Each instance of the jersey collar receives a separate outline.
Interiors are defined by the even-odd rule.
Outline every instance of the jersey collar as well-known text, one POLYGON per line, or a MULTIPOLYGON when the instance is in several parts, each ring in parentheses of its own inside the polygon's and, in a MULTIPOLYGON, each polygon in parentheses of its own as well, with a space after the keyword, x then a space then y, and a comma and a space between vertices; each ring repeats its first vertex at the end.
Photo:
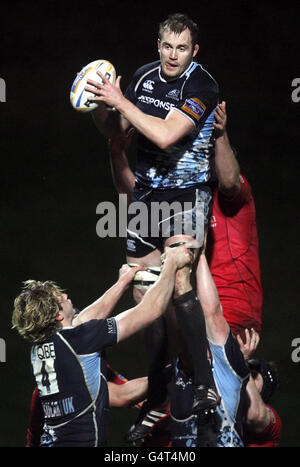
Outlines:
POLYGON ((158 71, 160 80, 163 82, 169 82, 174 81, 183 77, 186 75, 188 77, 198 65, 198 63, 196 62, 191 62, 191 63, 189 66, 179 77, 175 78, 173 79, 175 80, 168 81, 164 78, 163 78, 161 70, 161 64, 159 67, 158 71))

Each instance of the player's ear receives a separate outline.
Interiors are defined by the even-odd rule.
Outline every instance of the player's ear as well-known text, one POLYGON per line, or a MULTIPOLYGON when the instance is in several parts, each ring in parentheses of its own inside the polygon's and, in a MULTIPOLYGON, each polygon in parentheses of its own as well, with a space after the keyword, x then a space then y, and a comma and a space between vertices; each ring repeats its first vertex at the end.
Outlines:
POLYGON ((60 311, 56 317, 54 318, 58 321, 63 321, 64 317, 61 311, 60 311))
POLYGON ((193 57, 195 57, 199 50, 199 45, 197 44, 194 45, 193 57))
POLYGON ((158 39, 157 44, 159 54, 160 53, 161 43, 160 39, 158 39))

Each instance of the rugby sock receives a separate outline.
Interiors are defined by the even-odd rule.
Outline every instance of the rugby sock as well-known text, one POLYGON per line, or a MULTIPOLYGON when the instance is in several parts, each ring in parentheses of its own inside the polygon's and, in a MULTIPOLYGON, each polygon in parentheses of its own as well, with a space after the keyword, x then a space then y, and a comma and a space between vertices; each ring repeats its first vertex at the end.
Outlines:
POLYGON ((184 294, 173 300, 177 320, 192 360, 194 376, 193 378, 195 386, 204 385, 210 388, 215 388, 215 384, 213 378, 211 366, 207 357, 208 343, 206 335, 206 330, 205 321, 201 305, 194 291, 193 290, 184 294))
POLYGON ((167 350, 167 335, 165 321, 162 316, 145 329, 144 334, 144 340, 148 363, 148 401, 151 406, 154 406, 162 404, 167 400, 167 389, 164 374, 166 364, 167 350))

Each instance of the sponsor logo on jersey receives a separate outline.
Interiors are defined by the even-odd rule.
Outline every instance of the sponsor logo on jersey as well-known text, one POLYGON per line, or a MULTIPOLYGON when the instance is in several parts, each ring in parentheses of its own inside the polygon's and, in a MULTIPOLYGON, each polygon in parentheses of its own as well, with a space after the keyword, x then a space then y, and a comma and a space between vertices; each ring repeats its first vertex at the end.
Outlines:
POLYGON ((40 345, 37 346, 37 357, 41 360, 48 359, 50 358, 55 359, 56 358, 54 344, 53 342, 51 343, 47 343, 40 345))
POLYGON ((157 99, 154 98, 149 96, 142 95, 137 99, 141 102, 148 105, 152 105, 156 107, 157 108, 162 108, 167 111, 168 111, 174 107, 174 104, 157 99))
POLYGON ((42 402, 43 409, 45 417, 48 418, 53 418, 68 415, 75 412, 75 409, 73 403, 73 398, 72 396, 60 400, 54 401, 50 401, 42 402))
POLYGON ((172 89, 174 90, 169 91, 167 95, 165 96, 172 99, 179 100, 179 98, 180 90, 176 89, 172 89))
POLYGON ((210 226, 211 228, 215 228, 217 225, 217 221, 215 216, 213 214, 210 219, 210 226))
POLYGON ((116 326, 116 322, 114 318, 109 318, 107 319, 107 323, 108 333, 111 334, 116 334, 117 330, 116 326))
POLYGON ((142 84, 144 90, 148 92, 152 92, 154 89, 154 81, 150 80, 145 80, 147 81, 143 82, 143 86, 142 84))
POLYGON ((131 251, 134 251, 135 253, 136 249, 135 241, 130 239, 127 239, 127 249, 131 251))
POLYGON ((205 111, 206 110, 206 106, 197 98, 190 98, 185 100, 185 102, 181 109, 189 114, 198 121, 199 121, 202 115, 205 111))

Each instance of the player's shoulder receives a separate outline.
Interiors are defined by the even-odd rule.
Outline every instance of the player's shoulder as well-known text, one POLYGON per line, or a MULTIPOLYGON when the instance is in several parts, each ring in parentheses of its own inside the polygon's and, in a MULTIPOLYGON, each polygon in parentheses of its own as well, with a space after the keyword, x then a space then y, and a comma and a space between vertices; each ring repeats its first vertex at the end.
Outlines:
POLYGON ((185 74, 188 78, 192 80, 196 80, 200 79, 204 86, 205 85, 209 85, 214 88, 218 89, 218 84, 216 80, 212 75, 203 65, 198 62, 193 61, 185 72, 185 74))
POLYGON ((136 79, 138 79, 142 77, 147 74, 149 74, 152 72, 157 72, 159 69, 160 65, 160 61, 158 60, 153 62, 140 66, 135 72, 134 75, 135 80, 136 79))
POLYGON ((281 417, 280 416, 276 409, 268 404, 266 404, 266 406, 271 416, 271 420, 273 425, 275 425, 276 424, 279 429, 281 429, 282 423, 281 417))
POLYGON ((95 327, 100 327, 104 325, 105 321, 105 319, 91 319, 91 320, 79 322, 74 324, 70 326, 60 328, 58 332, 57 331, 57 335, 59 334, 65 337, 69 338, 76 337, 83 334, 95 329, 95 327))

